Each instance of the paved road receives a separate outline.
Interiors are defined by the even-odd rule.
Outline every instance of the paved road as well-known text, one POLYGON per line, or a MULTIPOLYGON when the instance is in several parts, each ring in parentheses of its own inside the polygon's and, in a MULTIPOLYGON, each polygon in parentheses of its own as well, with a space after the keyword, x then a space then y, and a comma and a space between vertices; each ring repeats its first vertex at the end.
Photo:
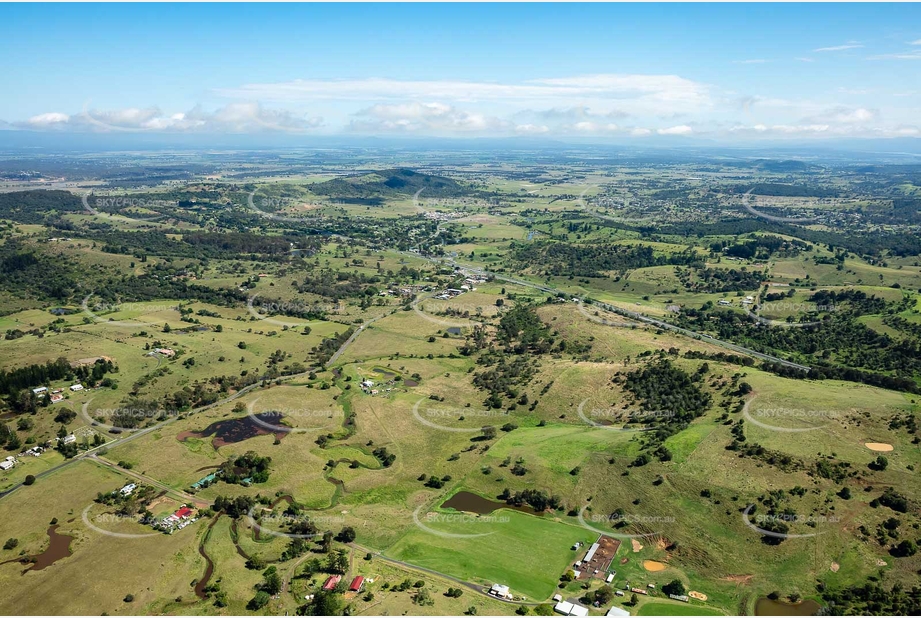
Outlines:
MULTIPOLYGON (((809 372, 810 367, 767 354, 762 353, 733 343, 718 339, 653 318, 638 312, 629 310, 602 302, 593 301, 594 305, 632 320, 675 332, 714 344, 745 355, 809 372)), ((443 258, 455 266, 480 275, 526 287, 537 289, 552 295, 563 294, 573 298, 575 302, 584 303, 584 299, 573 295, 561 289, 495 273, 481 268, 468 266, 457 262, 452 258, 443 258)), ((441 262, 440 258, 425 258, 416 254, 407 254, 434 262, 441 262)))
MULTIPOLYGON (((97 456, 100 449, 109 449, 126 444, 150 433, 158 430, 179 419, 179 415, 171 417, 152 426, 141 429, 130 434, 90 449, 47 470, 35 475, 36 480, 47 476, 61 469, 87 458, 93 458, 99 462, 103 462, 97 456)), ((184 416, 199 413, 235 400, 255 389, 261 387, 262 379, 224 398, 209 404, 192 409, 182 415, 184 416)), ((384 316, 380 316, 365 323, 346 341, 341 345, 328 362, 328 367, 352 344, 362 330, 378 319, 384 316)), ((302 378, 308 376, 312 370, 306 372, 273 378, 273 382, 277 380, 286 381, 302 378)), ((0 493, 0 500, 23 486, 21 482, 0 493)), ((129 472, 119 468, 115 468, 121 472, 129 472)))

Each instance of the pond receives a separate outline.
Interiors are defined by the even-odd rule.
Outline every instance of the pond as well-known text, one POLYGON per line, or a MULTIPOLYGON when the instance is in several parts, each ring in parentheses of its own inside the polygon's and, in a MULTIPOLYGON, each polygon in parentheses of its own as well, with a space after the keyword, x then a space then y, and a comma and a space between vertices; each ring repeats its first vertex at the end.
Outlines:
POLYGON ((766 597, 762 597, 757 600, 755 607, 755 616, 813 616, 822 608, 816 601, 808 599, 796 604, 788 603, 777 600, 773 600, 766 597))
POLYGON ((452 496, 445 502, 441 506, 441 508, 452 509, 459 511, 475 513, 479 515, 484 515, 492 513, 496 510, 504 508, 536 515, 543 515, 527 505, 516 506, 489 499, 474 493, 466 491, 460 491, 452 496))
POLYGON ((67 535, 56 533, 59 525, 55 524, 50 526, 47 531, 49 538, 49 545, 47 549, 41 553, 31 557, 32 567, 28 570, 41 570, 50 566, 59 560, 73 555, 70 547, 73 537, 67 535))
MULTIPOLYGON (((189 438, 202 438, 214 436, 212 443, 215 449, 228 444, 237 443, 257 436, 273 434, 280 440, 289 432, 285 431, 273 431, 259 423, 250 416, 245 417, 218 421, 211 424, 201 431, 185 431, 177 434, 176 439, 182 442, 189 438)), ((254 415, 257 419, 268 425, 280 426, 284 415, 274 412, 267 412, 254 415)))

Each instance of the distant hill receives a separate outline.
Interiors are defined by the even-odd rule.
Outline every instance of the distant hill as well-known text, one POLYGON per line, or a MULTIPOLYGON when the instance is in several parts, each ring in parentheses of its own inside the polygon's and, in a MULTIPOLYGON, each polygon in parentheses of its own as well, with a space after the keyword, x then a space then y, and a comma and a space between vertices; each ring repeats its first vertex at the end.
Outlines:
POLYGON ((448 178, 416 172, 409 169, 392 169, 334 179, 308 186, 312 193, 355 203, 377 204, 387 197, 399 197, 412 195, 423 188, 425 198, 440 197, 453 197, 472 194, 472 190, 464 185, 448 178))

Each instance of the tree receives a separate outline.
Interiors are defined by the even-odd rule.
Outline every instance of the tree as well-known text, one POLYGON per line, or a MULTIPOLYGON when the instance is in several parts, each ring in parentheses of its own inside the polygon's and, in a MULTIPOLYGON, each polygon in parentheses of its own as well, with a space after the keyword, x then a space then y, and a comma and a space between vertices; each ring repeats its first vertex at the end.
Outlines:
POLYGON ((888 465, 888 460, 884 455, 879 455, 873 463, 869 464, 870 468, 876 471, 883 471, 887 469, 888 465))
POLYGON ((251 600, 247 604, 246 609, 253 611, 260 609, 269 603, 271 596, 266 592, 260 589, 251 600))
POLYGON ((903 540, 889 552, 896 557, 911 557, 917 553, 917 546, 915 542, 911 540, 903 540))
POLYGON ((18 539, 14 538, 9 538, 5 543, 3 547, 4 550, 8 550, 15 549, 19 543, 18 539))
POLYGON ((23 483, 24 485, 29 486, 35 483, 36 477, 33 475, 29 474, 24 478, 23 483))
POLYGON ((665 594, 680 596, 686 595, 686 590, 684 584, 680 580, 676 579, 664 585, 663 585, 662 589, 665 594))
POLYGON ((344 527, 339 533, 336 538, 337 541, 344 543, 350 543, 354 541, 356 537, 356 534, 353 527, 344 527))

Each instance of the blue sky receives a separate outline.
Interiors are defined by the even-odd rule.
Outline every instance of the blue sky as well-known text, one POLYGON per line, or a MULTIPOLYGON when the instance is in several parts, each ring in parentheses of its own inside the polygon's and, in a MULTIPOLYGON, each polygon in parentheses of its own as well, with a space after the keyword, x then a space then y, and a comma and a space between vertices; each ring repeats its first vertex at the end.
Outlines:
POLYGON ((1 127, 47 131, 253 133, 460 136, 524 135, 608 139, 654 139, 658 136, 693 136, 727 140, 921 136, 921 6, 914 4, 707 4, 567 4, 305 5, 227 4, 0 5, 1 127))

